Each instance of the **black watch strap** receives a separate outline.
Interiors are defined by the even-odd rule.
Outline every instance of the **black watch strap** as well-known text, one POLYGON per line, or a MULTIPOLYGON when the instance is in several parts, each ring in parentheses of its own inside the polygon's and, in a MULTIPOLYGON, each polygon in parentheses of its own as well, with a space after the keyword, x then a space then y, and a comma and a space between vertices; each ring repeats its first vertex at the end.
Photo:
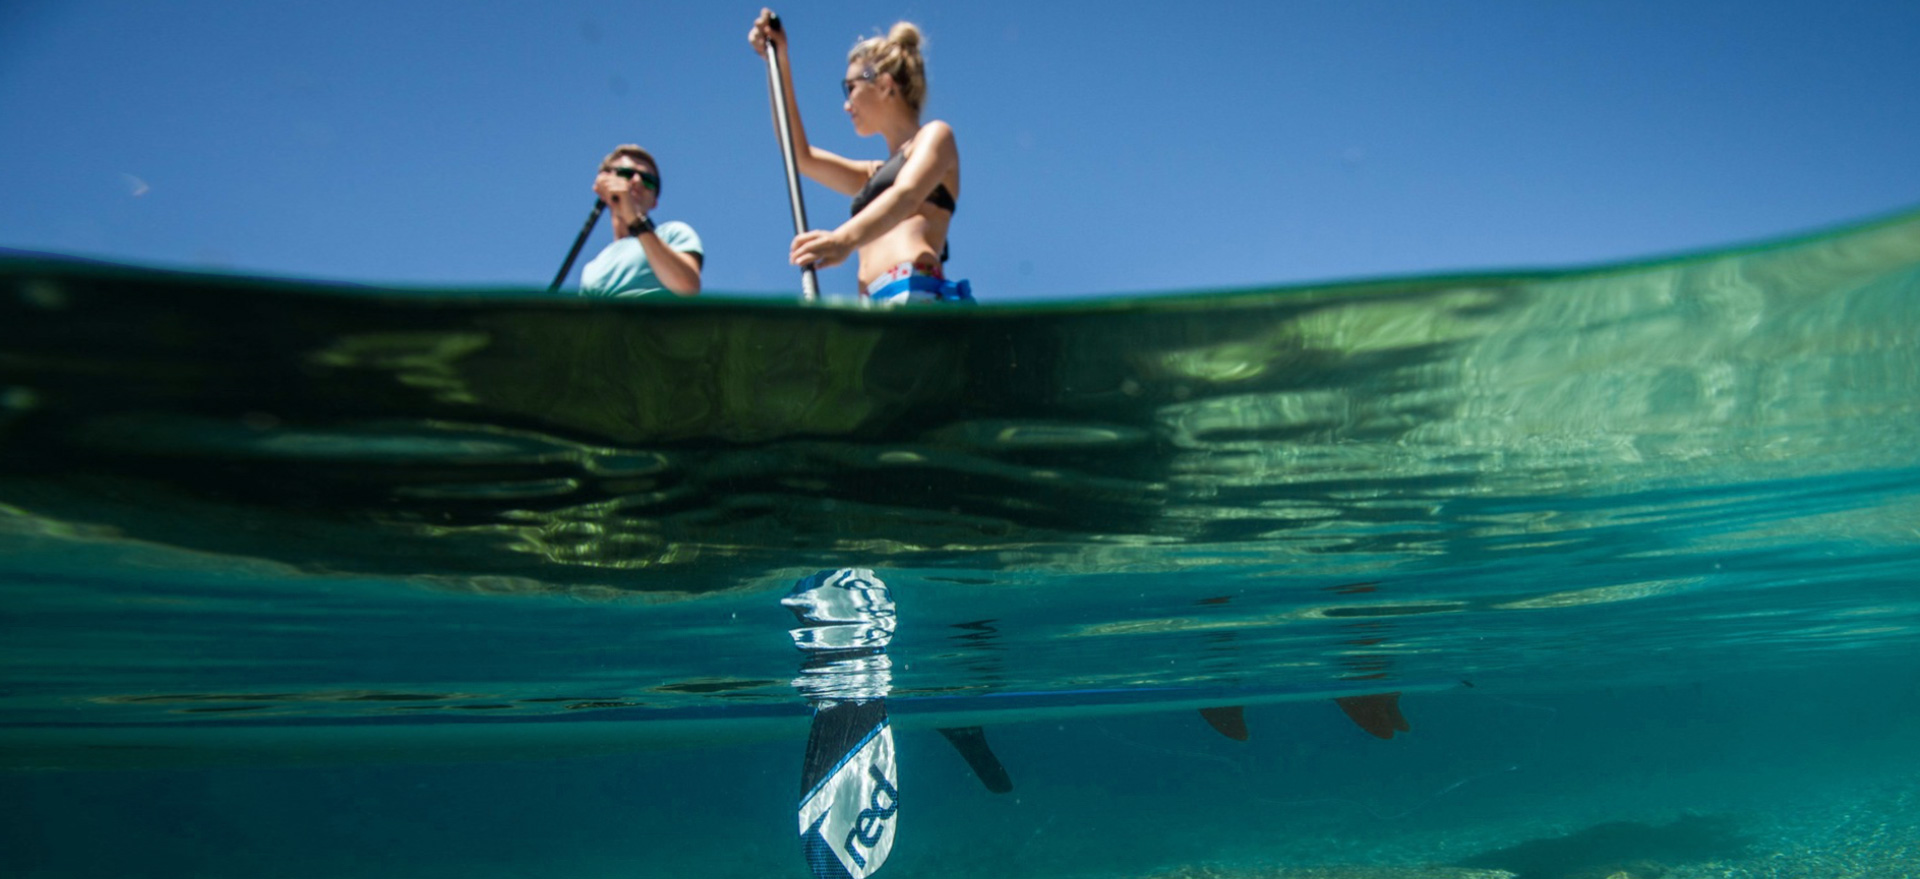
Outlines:
POLYGON ((651 232, 655 230, 655 225, 647 216, 642 216, 635 219, 628 224, 628 231, 631 236, 637 236, 647 232, 651 232))

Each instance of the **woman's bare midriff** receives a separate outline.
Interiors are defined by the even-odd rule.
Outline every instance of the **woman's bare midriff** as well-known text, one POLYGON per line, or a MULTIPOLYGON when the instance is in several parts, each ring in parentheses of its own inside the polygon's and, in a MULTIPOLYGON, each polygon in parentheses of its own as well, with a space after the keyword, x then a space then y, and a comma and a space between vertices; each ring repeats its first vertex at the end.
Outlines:
POLYGON ((859 250, 858 278, 861 293, 865 293, 874 279, 883 273, 903 263, 939 267, 939 250, 934 242, 943 241, 950 217, 938 209, 928 206, 859 250))

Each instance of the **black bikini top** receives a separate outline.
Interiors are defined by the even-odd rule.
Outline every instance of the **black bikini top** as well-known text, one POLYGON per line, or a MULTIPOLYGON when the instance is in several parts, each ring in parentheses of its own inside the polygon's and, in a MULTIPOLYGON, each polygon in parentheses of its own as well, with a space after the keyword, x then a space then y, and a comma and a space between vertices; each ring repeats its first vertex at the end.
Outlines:
MULTIPOLYGON (((881 193, 892 187, 906 158, 903 151, 890 157, 879 167, 854 196, 851 205, 851 214, 856 215, 881 193)), ((957 201, 945 185, 941 182, 928 196, 927 203, 951 213, 956 211, 957 201)))

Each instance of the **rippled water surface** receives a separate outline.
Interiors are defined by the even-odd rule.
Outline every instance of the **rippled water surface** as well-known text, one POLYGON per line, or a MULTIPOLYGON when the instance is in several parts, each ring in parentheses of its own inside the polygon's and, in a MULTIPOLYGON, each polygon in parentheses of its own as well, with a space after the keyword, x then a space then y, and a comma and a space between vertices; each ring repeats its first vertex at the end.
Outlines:
POLYGON ((792 786, 809 714, 782 594, 822 568, 870 568, 892 588, 891 703, 902 768, 901 835, 885 875, 1273 875, 1287 865, 1485 869, 1472 855, 1622 822, 1652 828, 1615 859, 1630 874, 1785 853, 1901 845, 1886 821, 1912 803, 1920 711, 1920 217, 1761 247, 1582 272, 1426 279, 1061 305, 886 312, 721 300, 633 305, 470 291, 373 291, 11 260, 0 266, 0 787, 28 816, 0 834, 0 865, 15 875, 422 875, 490 873, 807 875, 791 833, 792 786), (933 729, 983 727, 1017 785, 1012 795, 985 792, 933 729), (1385 741, 1351 723, 1333 699, 1395 694, 1411 728, 1385 741), (1222 737, 1193 708, 1243 707, 1250 741, 1222 737))

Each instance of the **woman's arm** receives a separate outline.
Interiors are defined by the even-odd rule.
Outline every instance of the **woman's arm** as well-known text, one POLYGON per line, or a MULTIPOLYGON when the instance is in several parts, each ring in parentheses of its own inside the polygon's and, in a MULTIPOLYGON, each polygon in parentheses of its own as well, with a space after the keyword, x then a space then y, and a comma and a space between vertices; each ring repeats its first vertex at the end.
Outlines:
MULTIPOLYGON (((786 98, 794 141, 796 163, 800 172, 838 192, 851 195, 862 187, 875 166, 874 162, 851 160, 824 149, 813 147, 807 139, 799 111, 793 83, 792 67, 786 33, 773 25, 773 13, 764 8, 750 32, 749 38, 757 53, 764 56, 770 45, 781 60, 781 88, 786 98)), ((777 127, 779 117, 775 112, 774 119, 777 127)))
POLYGON ((957 145, 950 125, 938 120, 924 125, 915 136, 913 150, 904 163, 893 185, 869 202, 859 213, 833 231, 810 231, 797 237, 792 244, 791 261, 795 265, 819 264, 827 266, 837 265, 851 254, 914 215, 949 172, 958 167, 957 145))

